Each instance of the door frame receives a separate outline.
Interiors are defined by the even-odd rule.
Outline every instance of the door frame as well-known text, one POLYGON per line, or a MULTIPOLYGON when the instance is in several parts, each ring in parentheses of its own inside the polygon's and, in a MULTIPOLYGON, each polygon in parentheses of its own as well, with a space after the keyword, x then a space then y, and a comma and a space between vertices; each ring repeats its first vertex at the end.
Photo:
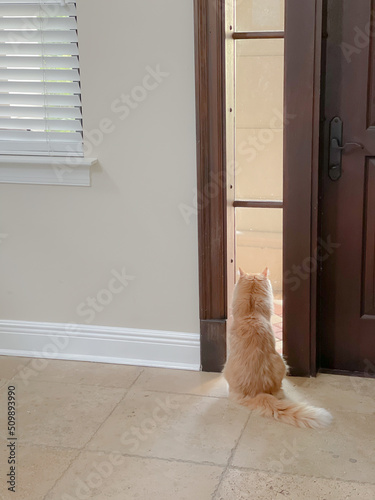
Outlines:
POLYGON ((321 71, 322 55, 322 0, 286 0, 285 17, 285 76, 284 99, 284 201, 283 228, 284 234, 283 257, 284 278, 283 282, 284 332, 284 353, 291 368, 291 374, 301 376, 315 376, 317 371, 317 331, 318 265, 319 235, 318 218, 319 188, 321 71))
POLYGON ((225 0, 194 0, 195 46, 196 111, 197 153, 197 188, 198 224, 199 283, 201 367, 203 371, 221 372, 226 359, 227 283, 227 263, 226 192, 226 160, 225 80, 225 0))
MULTIPOLYGON (((285 0, 285 78, 284 101, 284 175, 283 251, 284 281, 283 287, 284 321, 284 353, 291 368, 291 375, 307 376, 316 374, 317 362, 316 336, 317 322, 317 271, 313 265, 318 247, 318 197, 321 53, 322 0, 285 0), (313 266, 311 271, 299 274, 298 266, 306 266, 308 262, 313 266)), ((225 16, 226 0, 194 0, 197 146, 198 235, 201 366, 203 371, 221 371, 226 359, 226 346, 228 276, 232 271, 227 244, 233 236, 227 230, 228 213, 232 210, 228 182, 226 159, 226 120, 228 113, 225 88, 225 38, 232 29, 225 16)))

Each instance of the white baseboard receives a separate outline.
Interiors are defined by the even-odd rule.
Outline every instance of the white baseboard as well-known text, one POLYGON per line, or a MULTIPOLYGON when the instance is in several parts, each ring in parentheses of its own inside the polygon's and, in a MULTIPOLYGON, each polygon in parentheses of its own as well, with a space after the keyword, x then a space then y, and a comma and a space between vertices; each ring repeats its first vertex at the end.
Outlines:
POLYGON ((78 325, 55 323, 0 320, 0 355, 35 357, 42 357, 50 359, 73 360, 170 368, 192 370, 198 371, 200 367, 200 341, 198 333, 191 333, 147 330, 87 325, 82 324, 78 325))

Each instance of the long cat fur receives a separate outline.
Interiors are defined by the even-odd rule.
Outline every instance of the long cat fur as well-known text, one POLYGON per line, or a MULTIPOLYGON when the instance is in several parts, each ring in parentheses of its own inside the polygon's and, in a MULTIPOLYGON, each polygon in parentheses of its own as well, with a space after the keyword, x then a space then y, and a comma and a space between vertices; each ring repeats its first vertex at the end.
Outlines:
POLYGON ((271 317, 273 310, 273 298, 272 287, 268 277, 267 267, 261 274, 249 275, 240 270, 240 276, 235 288, 232 307, 233 313, 233 322, 230 330, 229 345, 229 356, 223 371, 225 377, 229 385, 230 397, 241 404, 259 412, 263 415, 295 426, 309 428, 318 428, 328 426, 333 419, 328 411, 301 403, 296 403, 280 398, 282 381, 287 373, 288 368, 283 359, 277 352, 275 346, 275 340, 271 324, 271 317))

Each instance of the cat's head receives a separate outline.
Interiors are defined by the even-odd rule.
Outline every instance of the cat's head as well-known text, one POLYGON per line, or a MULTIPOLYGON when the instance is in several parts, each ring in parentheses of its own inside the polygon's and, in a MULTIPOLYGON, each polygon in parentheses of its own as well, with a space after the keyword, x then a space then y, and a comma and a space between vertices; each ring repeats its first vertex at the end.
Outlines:
POLYGON ((240 280, 244 278, 249 280, 253 280, 260 281, 269 280, 269 269, 267 266, 263 271, 262 273, 256 274, 248 274, 244 272, 240 267, 239 270, 239 274, 240 280))
POLYGON ((266 267, 260 274, 247 274, 239 267, 239 277, 235 288, 233 300, 233 311, 238 305, 243 309, 245 305, 250 312, 256 309, 262 309, 272 310, 273 296, 271 283, 269 279, 269 269, 266 267))

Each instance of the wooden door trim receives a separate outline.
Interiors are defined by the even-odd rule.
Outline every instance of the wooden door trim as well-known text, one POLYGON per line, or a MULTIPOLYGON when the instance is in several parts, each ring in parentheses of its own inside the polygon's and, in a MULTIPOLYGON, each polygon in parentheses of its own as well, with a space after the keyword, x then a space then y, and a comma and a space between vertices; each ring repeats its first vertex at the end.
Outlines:
POLYGON ((225 159, 226 155, 225 120, 225 3, 221 0, 194 0, 195 28, 196 115, 197 125, 197 181, 198 205, 199 274, 200 316, 201 366, 203 371, 221 372, 226 359, 227 283, 226 240, 226 174, 225 159))
MULTIPOLYGON (((283 254, 284 276, 284 341, 285 353, 293 375, 307 376, 316 374, 316 350, 317 274, 315 270, 299 281, 298 291, 290 283, 294 268, 313 258, 318 245, 318 209, 319 130, 322 0, 286 0, 285 49, 285 70, 284 179, 284 239, 283 254)), ((225 97, 225 3, 221 0, 194 0, 195 28, 195 43, 198 215, 200 320, 201 342, 201 365, 203 371, 221 371, 226 358, 227 284, 226 212, 227 208, 226 176, 225 97)))
POLYGON ((317 286, 316 251, 318 247, 318 189, 320 118, 320 91, 322 0, 286 0, 285 27, 285 87, 284 98, 285 112, 284 135, 284 212, 283 216, 284 232, 283 258, 284 274, 284 352, 293 375, 307 376, 316 374, 316 338, 317 286))

